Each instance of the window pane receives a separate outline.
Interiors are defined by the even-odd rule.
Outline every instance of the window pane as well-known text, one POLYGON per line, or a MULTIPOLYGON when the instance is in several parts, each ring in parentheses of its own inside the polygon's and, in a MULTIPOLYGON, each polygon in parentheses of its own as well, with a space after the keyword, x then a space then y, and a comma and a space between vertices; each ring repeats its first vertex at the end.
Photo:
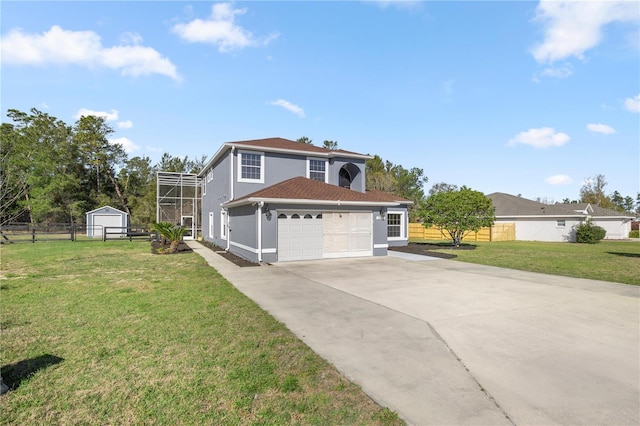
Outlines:
POLYGON ((241 156, 241 164, 242 168, 241 175, 243 179, 254 179, 259 180, 261 177, 261 158, 260 154, 242 153, 241 156))
POLYGON ((388 237, 401 237, 401 219, 402 215, 389 213, 387 216, 388 228, 388 237))
POLYGON ((326 171, 325 166, 326 168, 326 162, 322 160, 318 160, 310 159, 309 162, 309 178, 313 180, 322 181, 320 182, 325 182, 326 171))

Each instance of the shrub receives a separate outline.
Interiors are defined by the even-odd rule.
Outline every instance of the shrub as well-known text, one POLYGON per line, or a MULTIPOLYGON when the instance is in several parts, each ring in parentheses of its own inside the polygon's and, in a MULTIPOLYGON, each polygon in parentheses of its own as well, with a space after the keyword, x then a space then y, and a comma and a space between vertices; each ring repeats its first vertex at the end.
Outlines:
POLYGON ((606 233, 605 229, 599 226, 592 224, 590 220, 586 222, 581 224, 576 227, 576 243, 582 243, 595 244, 601 240, 605 237, 606 233))
POLYGON ((629 238, 640 238, 640 231, 638 230, 633 230, 629 232, 629 238))

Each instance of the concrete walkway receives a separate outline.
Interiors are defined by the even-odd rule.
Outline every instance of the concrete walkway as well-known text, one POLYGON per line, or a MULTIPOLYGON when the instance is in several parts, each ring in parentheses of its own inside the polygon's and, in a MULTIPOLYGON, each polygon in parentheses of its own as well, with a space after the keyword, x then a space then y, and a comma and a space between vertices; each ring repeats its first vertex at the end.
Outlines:
POLYGON ((196 242, 189 245, 236 287, 288 327, 316 352, 329 361, 379 403, 397 412, 407 423, 418 425, 582 424, 587 425, 640 424, 640 288, 626 285, 552 276, 443 260, 420 261, 406 256, 295 262, 240 268, 196 242))

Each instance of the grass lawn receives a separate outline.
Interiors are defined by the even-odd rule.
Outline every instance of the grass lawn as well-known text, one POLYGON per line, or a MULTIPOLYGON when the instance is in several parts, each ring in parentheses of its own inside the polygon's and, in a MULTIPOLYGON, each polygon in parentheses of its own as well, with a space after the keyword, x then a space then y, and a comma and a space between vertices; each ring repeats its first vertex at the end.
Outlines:
MULTIPOLYGON (((441 252, 454 253, 459 261, 565 276, 600 280, 637 285, 640 285, 640 242, 626 241, 602 241, 596 244, 584 244, 557 242, 541 242, 511 241, 509 242, 467 243, 476 246, 476 250, 435 250, 441 252)), ((428 241, 431 243, 442 244, 442 241, 428 241)))
POLYGON ((181 425, 244 424, 391 425, 402 424, 396 414, 379 406, 297 338, 281 324, 240 293, 196 254, 153 255, 147 242, 52 242, 4 246, 0 248, 2 276, 0 281, 2 378, 12 389, 0 397, 0 424, 159 424, 181 425))

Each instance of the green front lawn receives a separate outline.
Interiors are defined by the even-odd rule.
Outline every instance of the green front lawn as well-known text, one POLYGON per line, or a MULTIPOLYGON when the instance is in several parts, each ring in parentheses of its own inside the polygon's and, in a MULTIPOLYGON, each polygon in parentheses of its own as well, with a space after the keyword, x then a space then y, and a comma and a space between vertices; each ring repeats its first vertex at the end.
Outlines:
MULTIPOLYGON (((541 242, 511 241, 509 242, 467 243, 476 246, 476 250, 459 250, 453 251, 446 249, 437 251, 455 254, 459 261, 572 277, 600 280, 637 285, 640 285, 640 242, 626 241, 602 241, 596 244, 584 244, 557 242, 541 242)), ((442 244, 442 241, 430 241, 430 243, 442 244)))
POLYGON ((276 424, 318 424, 401 424, 395 413, 379 406, 297 338, 281 324, 240 293, 196 254, 153 255, 147 242, 116 241, 112 242, 53 242, 2 246, 1 313, 1 358, 3 380, 14 388, 0 397, 0 424, 195 424, 276 424))

